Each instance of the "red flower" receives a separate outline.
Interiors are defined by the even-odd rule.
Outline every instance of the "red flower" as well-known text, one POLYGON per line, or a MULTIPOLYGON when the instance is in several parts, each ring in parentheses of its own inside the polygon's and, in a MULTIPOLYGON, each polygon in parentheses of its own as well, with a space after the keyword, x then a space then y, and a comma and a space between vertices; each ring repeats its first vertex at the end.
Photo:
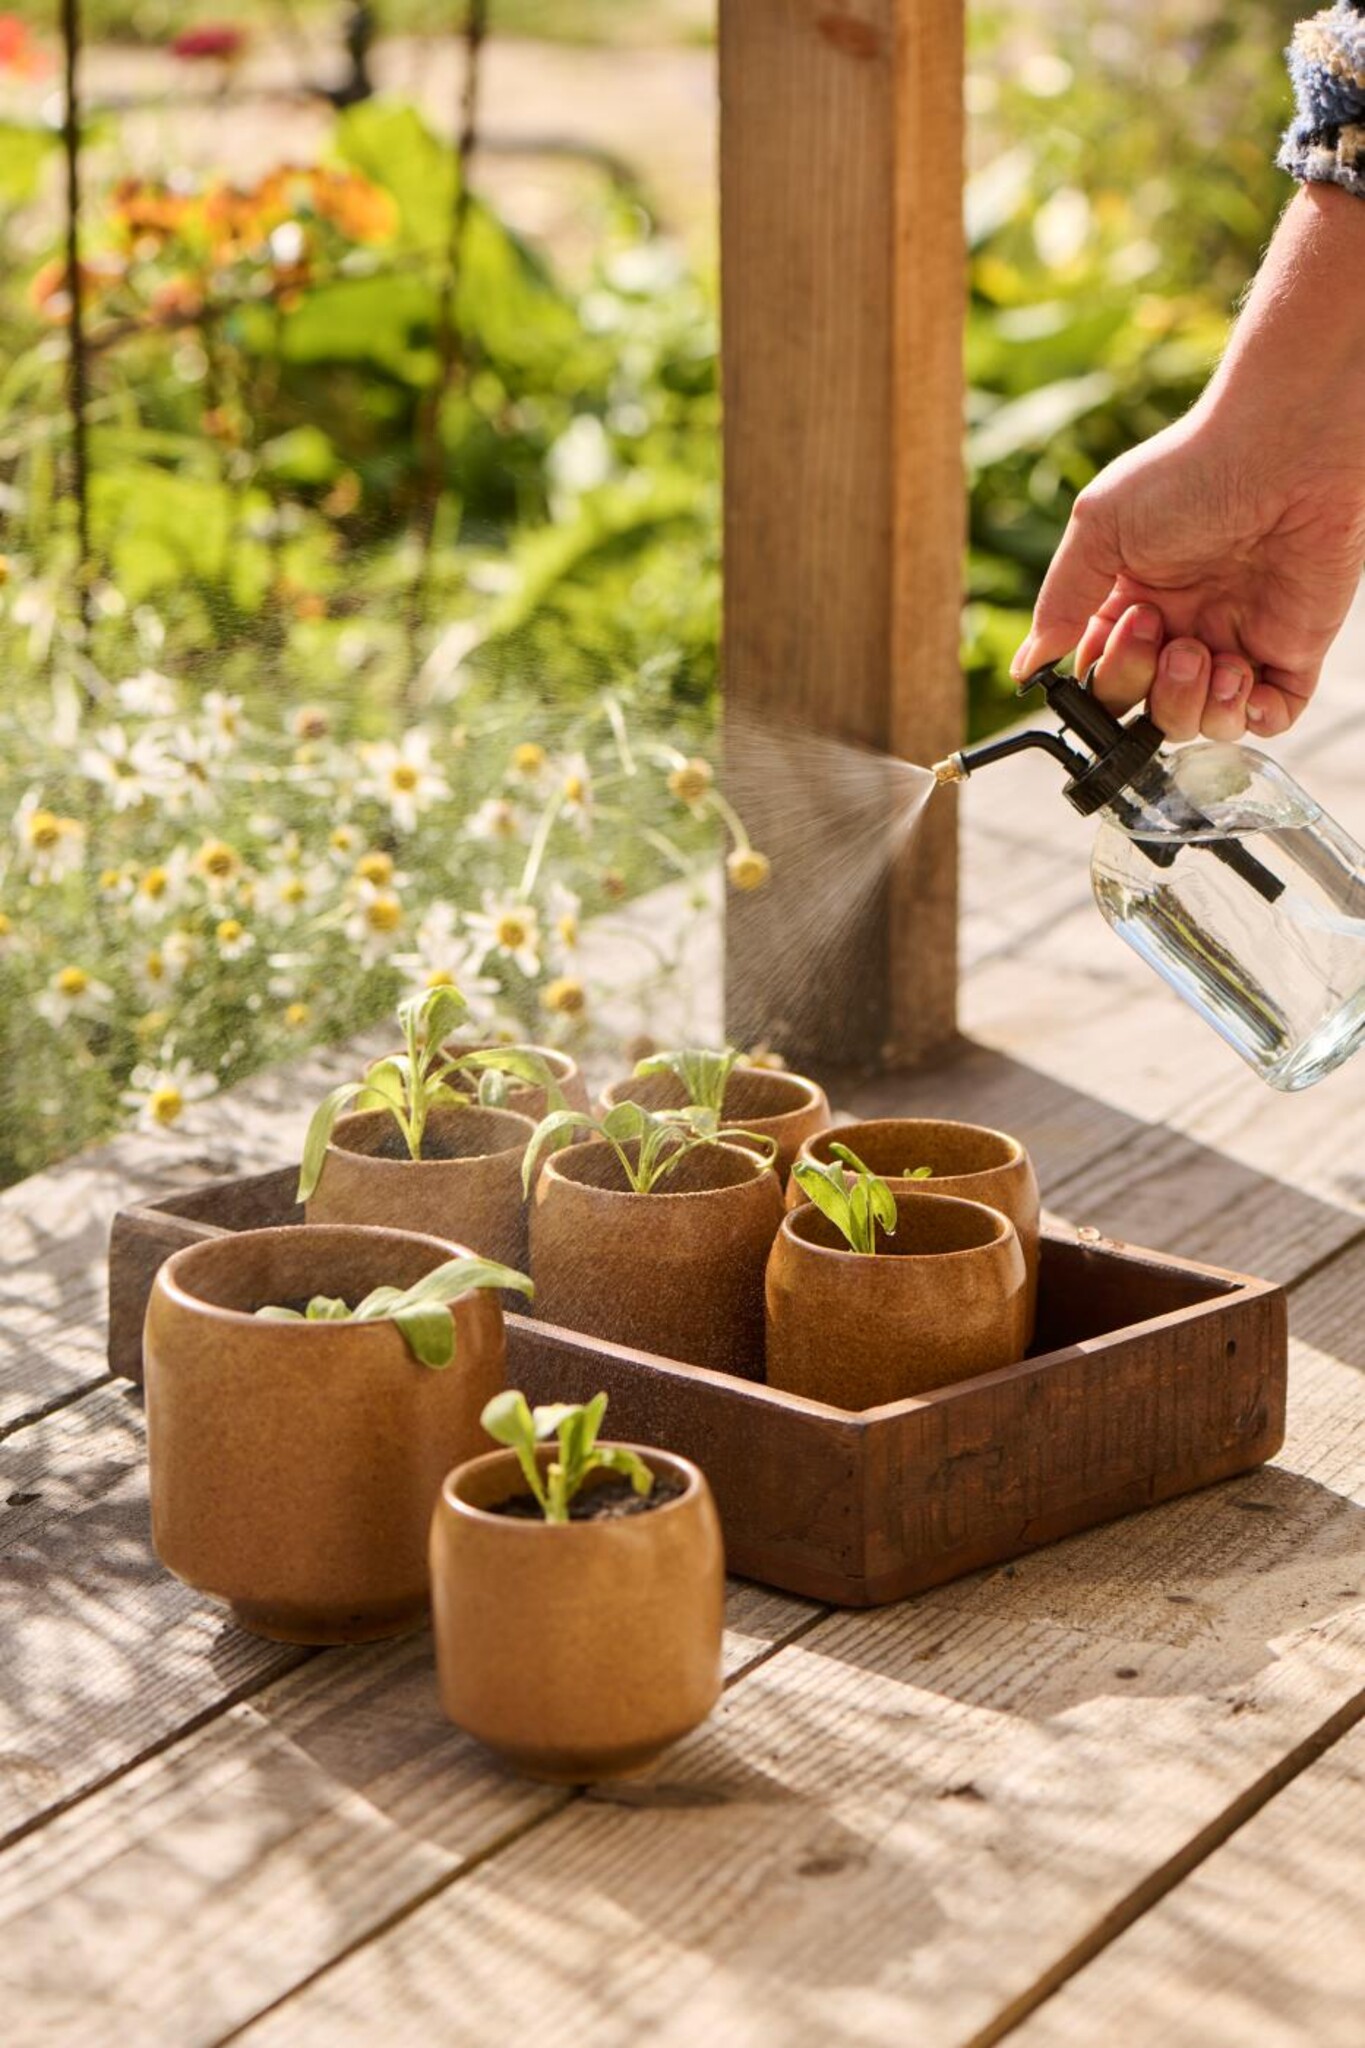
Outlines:
POLYGON ((27 25, 16 14, 0 14, 0 70, 12 71, 22 76, 38 76, 48 68, 48 59, 32 42, 27 25))
POLYGON ((230 24, 206 24, 183 31, 174 38, 170 46, 173 55, 184 60, 212 59, 229 62, 241 54, 247 42, 247 31, 230 24))

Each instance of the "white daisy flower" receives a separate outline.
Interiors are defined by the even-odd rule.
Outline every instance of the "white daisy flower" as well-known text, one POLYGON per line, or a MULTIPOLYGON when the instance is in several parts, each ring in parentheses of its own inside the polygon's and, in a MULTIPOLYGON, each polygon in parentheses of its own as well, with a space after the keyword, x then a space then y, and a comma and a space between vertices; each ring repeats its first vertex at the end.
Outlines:
POLYGON ((432 761, 430 736, 419 728, 406 733, 397 745, 391 742, 373 742, 362 749, 361 756, 366 772, 356 784, 357 794, 370 796, 386 804, 399 831, 414 832, 420 814, 450 794, 448 783, 432 761))
POLYGON ((549 884, 546 907, 549 919, 549 943, 551 952, 561 960, 573 955, 580 944, 580 897, 556 879, 549 884))
POLYGON ((13 827, 29 881, 42 884, 58 881, 80 868, 86 835, 81 821, 52 812, 43 804, 40 790, 29 790, 22 798, 14 816, 13 827))
POLYGON ((559 783, 561 802, 561 815, 569 819, 585 837, 591 834, 593 819, 593 790, 589 765, 583 754, 574 754, 565 760, 560 770, 559 783))
POLYGON ((529 823, 521 810, 506 798, 490 798, 480 805, 465 823, 465 835, 472 840, 496 843, 525 843, 530 837, 529 823))
POLYGON ((91 743, 79 752, 78 765, 82 773, 101 787, 115 811, 122 812, 144 803, 153 792, 153 785, 160 770, 160 755, 147 734, 132 742, 123 726, 112 724, 98 732, 91 743))
POLYGON ((151 668, 145 668, 136 675, 118 684, 115 695, 123 709, 133 716, 164 718, 174 717, 179 707, 178 685, 169 677, 151 668))
POLYGON ((483 914, 469 913, 466 920, 470 931, 482 944, 482 965, 491 956, 499 956, 510 960, 529 978, 540 971, 540 937, 537 912, 533 906, 511 899, 498 899, 493 892, 485 892, 483 914))
POLYGON ((257 894, 257 905, 264 914, 283 922, 288 922, 314 908, 336 889, 335 871, 323 862, 307 865, 286 865, 262 877, 257 894))
POLYGON ((212 689, 204 695, 201 708, 204 739, 209 751, 221 758, 233 754, 240 740, 242 728, 242 698, 212 689))
POLYGON ((218 807, 222 791, 214 789, 218 765, 214 750, 203 737, 183 726, 175 729, 167 738, 162 754, 162 778, 156 793, 170 814, 177 817, 187 810, 206 815, 218 807))
POLYGON ((344 926, 347 938, 357 950, 361 966, 368 969, 390 956, 402 939, 406 915, 401 899, 393 890, 362 881, 356 885, 353 901, 354 906, 344 926))
POLYGON ((125 1106, 136 1111, 138 1127, 148 1131, 163 1131, 182 1126, 187 1112, 193 1104, 215 1093, 218 1084, 212 1076, 194 1072, 190 1060, 181 1059, 173 1063, 159 1066, 145 1063, 135 1066, 130 1077, 131 1086, 120 1097, 125 1106))
POLYGON ((131 898, 131 910, 134 920, 143 925, 153 924, 182 908, 190 893, 190 857, 185 847, 178 845, 160 862, 150 864, 136 875, 131 898))
POLYGON ((225 961, 236 961, 254 949, 255 937, 239 918, 229 916, 219 921, 215 928, 215 945, 219 957, 225 961))
POLYGON ((112 1000, 113 992, 109 986, 93 977, 81 966, 70 964, 58 970, 34 1000, 35 1010, 54 1028, 59 1029, 76 1017, 98 1017, 112 1000))

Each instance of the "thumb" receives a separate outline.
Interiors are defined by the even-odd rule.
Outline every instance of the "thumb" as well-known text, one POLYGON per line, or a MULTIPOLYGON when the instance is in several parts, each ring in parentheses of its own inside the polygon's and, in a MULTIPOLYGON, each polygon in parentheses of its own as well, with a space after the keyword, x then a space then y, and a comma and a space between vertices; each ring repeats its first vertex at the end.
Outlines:
POLYGON ((1108 596, 1121 569, 1115 524, 1101 503, 1082 495, 1076 500, 1064 537, 1052 561, 1035 605, 1031 631, 1011 663, 1011 674, 1017 682, 1045 663, 1057 661, 1078 644, 1090 619, 1108 596))

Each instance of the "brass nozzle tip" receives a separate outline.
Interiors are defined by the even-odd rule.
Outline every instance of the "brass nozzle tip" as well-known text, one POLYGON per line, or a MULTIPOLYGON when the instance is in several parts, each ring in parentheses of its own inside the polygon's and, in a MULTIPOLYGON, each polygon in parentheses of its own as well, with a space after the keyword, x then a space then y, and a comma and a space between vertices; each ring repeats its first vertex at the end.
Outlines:
POLYGON ((953 754, 934 764, 931 771, 937 783, 943 785, 964 782, 967 778, 960 754, 953 754))

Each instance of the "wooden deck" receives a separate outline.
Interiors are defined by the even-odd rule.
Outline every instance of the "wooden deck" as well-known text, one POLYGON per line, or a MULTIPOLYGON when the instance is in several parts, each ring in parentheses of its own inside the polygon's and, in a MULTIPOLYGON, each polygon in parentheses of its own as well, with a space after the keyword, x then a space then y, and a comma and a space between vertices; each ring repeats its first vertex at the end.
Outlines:
MULTIPOLYGON (((1057 801, 1049 764, 1022 760, 967 792, 965 1049, 951 1065, 865 1090, 858 1105, 948 1111, 1011 1126, 1032 1144, 1051 1208, 1110 1233, 1282 1279, 1293 1290, 1290 1441, 1272 1468, 897 1607, 857 1616, 736 1584, 731 1594, 727 1697, 709 1725, 630 1785, 577 1796, 508 1777, 440 1719, 426 1638, 355 1652, 308 1653, 247 1638, 158 1567, 149 1549, 139 1401, 103 1372, 103 1242, 112 1208, 136 1195, 281 1160, 296 1141, 319 1074, 276 1076, 216 1106, 208 1142, 177 1154, 131 1138, 3 1196, 0 1377, 5 1542, 0 1667, 0 2016, 5 2043, 182 2048, 240 2038, 260 2048, 588 2043, 595 2048, 957 2048, 1007 2039, 1020 2048, 1352 2048, 1365 2035, 1365 1066, 1292 1100, 1271 1096, 1106 933, 1087 902, 1084 826, 1057 801)), ((1285 751, 1323 801, 1365 838, 1365 634, 1353 631, 1315 714, 1285 751)))

